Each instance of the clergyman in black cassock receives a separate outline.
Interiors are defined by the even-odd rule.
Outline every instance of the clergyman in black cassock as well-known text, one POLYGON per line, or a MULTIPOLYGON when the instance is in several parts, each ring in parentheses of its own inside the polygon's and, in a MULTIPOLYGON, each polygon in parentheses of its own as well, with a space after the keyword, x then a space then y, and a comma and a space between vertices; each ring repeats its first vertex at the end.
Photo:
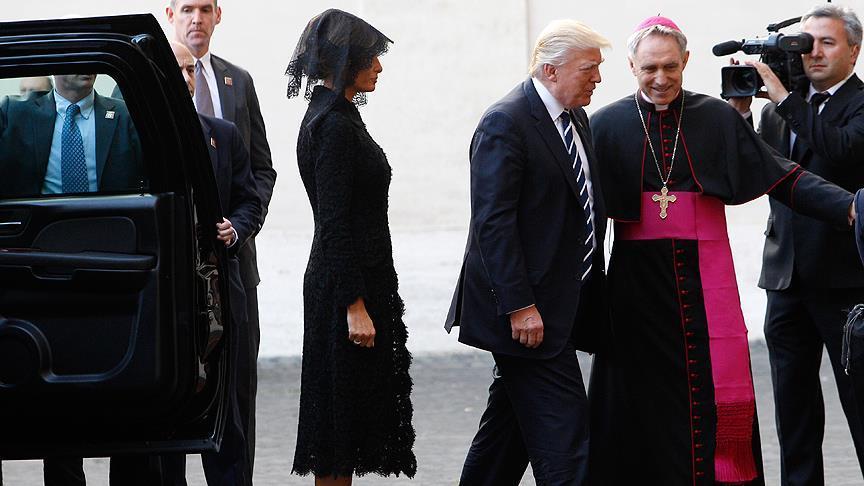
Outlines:
POLYGON ((606 221, 602 189, 595 175, 598 167, 584 110, 600 77, 601 48, 608 47, 608 41, 577 21, 559 21, 549 25, 539 37, 532 62, 532 76, 487 110, 475 131, 470 150, 471 196, 471 220, 464 261, 445 326, 447 330, 458 324, 460 342, 492 352, 496 364, 487 407, 464 464, 460 485, 518 485, 530 461, 538 485, 581 485, 586 481, 588 453, 588 403, 575 351, 587 343, 575 337, 585 329, 602 326, 608 317, 602 298, 605 277, 602 247, 606 221), (553 46, 563 44, 568 48, 556 53, 553 46))
POLYGON ((671 20, 656 16, 643 22, 631 37, 629 58, 640 90, 598 111, 591 120, 608 213, 615 221, 615 235, 609 269, 609 289, 614 337, 608 350, 596 353, 590 382, 592 480, 603 485, 664 484, 677 485, 764 484, 747 338, 726 230, 724 205, 744 203, 767 193, 798 211, 825 220, 840 228, 848 226, 852 195, 776 155, 733 108, 720 100, 682 89, 682 73, 689 57, 685 36, 671 20))

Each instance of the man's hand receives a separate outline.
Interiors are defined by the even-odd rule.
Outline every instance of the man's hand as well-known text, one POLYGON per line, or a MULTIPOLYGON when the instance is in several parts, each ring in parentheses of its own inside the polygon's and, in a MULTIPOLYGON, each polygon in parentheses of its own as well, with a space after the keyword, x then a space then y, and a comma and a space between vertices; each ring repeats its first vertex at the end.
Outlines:
POLYGON ((542 319, 536 307, 532 305, 531 307, 519 310, 510 314, 510 319, 512 335, 512 340, 517 340, 523 345, 529 348, 536 348, 542 343, 544 328, 542 319))
MULTIPOLYGON (((743 116, 747 115, 751 112, 752 97, 731 97, 726 101, 734 108, 743 116)), ((734 66, 739 65, 739 61, 733 58, 730 58, 730 65, 734 66)))
POLYGON ((217 238, 222 241, 223 241, 226 247, 231 246, 236 236, 232 223, 227 219, 223 217, 223 223, 217 223, 217 238))
POLYGON ((855 205, 854 200, 853 202, 849 207, 847 218, 850 226, 854 226, 855 222, 857 216, 855 208, 855 205))
POLYGON ((755 68, 760 76, 767 90, 768 98, 775 103, 781 103, 789 94, 789 93, 776 75, 766 64, 756 61, 746 61, 746 64, 755 68))

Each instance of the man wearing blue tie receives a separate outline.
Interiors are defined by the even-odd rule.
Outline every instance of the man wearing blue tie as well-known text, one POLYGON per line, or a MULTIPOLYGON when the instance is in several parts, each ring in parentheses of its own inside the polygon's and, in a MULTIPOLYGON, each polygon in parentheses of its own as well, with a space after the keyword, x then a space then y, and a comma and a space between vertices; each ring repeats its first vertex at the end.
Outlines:
POLYGON ((588 452, 588 411, 586 394, 575 350, 593 347, 587 336, 605 326, 603 243, 606 221, 602 190, 595 177, 597 167, 584 106, 589 105, 594 88, 601 80, 599 66, 608 41, 579 21, 565 20, 551 23, 537 39, 528 78, 486 112, 475 131, 470 150, 471 218, 464 261, 445 326, 448 331, 458 324, 460 342, 492 352, 495 363, 488 404, 462 470, 460 485, 516 485, 530 462, 537 484, 578 485, 586 481, 588 452))
POLYGON ((55 89, 49 92, 23 98, 8 96, 0 104, 0 156, 4 160, 0 167, 0 180, 6 181, 0 188, 0 195, 5 197, 79 193, 99 191, 109 192, 141 188, 146 185, 141 150, 136 131, 123 101, 98 95, 94 90, 95 74, 54 75, 55 89))

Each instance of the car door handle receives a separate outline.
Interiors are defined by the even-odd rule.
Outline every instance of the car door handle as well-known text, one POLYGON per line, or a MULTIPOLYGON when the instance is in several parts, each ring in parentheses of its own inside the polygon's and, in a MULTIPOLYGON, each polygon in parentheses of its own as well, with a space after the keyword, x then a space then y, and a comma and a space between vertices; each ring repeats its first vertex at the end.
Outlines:
POLYGON ((27 210, 17 209, 12 209, 10 210, 0 210, 0 237, 15 236, 23 233, 30 218, 30 214, 27 210))

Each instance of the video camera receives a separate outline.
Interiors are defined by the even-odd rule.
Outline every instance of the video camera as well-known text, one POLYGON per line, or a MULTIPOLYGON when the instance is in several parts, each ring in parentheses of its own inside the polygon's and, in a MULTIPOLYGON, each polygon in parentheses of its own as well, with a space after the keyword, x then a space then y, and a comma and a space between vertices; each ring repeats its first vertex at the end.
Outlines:
MULTIPOLYGON (((770 33, 766 39, 760 39, 724 42, 714 46, 712 51, 715 56, 725 56, 740 51, 746 54, 761 54, 760 61, 769 66, 787 90, 791 91, 805 75, 801 55, 812 51, 814 38, 809 34, 803 33, 792 35, 780 34, 779 30, 799 22, 800 16, 775 24, 768 25, 767 29, 770 33)), ((721 68, 721 97, 725 99, 733 97, 747 97, 756 95, 764 83, 754 67, 742 65, 731 65, 721 68)))

